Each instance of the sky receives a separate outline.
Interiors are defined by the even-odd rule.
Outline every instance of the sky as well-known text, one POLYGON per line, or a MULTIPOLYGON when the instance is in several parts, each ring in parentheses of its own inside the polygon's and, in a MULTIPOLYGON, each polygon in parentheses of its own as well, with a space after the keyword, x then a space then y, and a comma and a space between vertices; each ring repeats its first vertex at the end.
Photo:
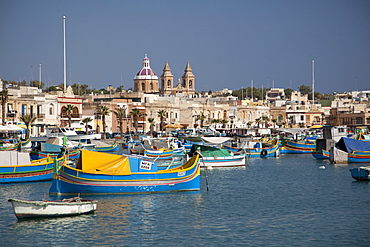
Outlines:
POLYGON ((80 83, 96 89, 122 86, 126 89, 133 88, 133 78, 141 68, 143 57, 147 54, 152 69, 160 76, 167 60, 174 76, 174 82, 183 75, 188 60, 195 76, 195 86, 197 91, 215 91, 227 88, 233 90, 250 87, 253 79, 253 86, 259 88, 263 87, 290 88, 297 90, 300 85, 312 86, 313 74, 315 91, 322 93, 345 92, 357 90, 370 90, 370 0, 180 0, 107 0, 103 1, 91 0, 0 0, 0 78, 4 80, 22 81, 39 80, 39 64, 41 64, 42 80, 47 86, 63 84, 63 16, 66 16, 67 84, 80 83), (311 66, 314 59, 314 74, 311 66))

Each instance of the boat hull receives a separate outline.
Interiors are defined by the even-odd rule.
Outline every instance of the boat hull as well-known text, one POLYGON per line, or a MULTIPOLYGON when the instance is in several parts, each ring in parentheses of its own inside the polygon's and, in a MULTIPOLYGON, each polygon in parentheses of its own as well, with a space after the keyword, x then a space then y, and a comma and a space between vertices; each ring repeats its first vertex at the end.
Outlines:
POLYGON ((182 166, 177 167, 173 169, 163 170, 152 172, 133 172, 126 175, 114 175, 90 173, 86 173, 68 166, 62 166, 54 176, 53 183, 50 189, 50 194, 74 194, 78 193, 85 194, 129 194, 152 193, 164 192, 187 191, 196 191, 200 190, 200 171, 199 156, 196 156, 182 166))
POLYGON ((350 169, 351 175, 353 178, 359 181, 370 181, 370 167, 357 167, 359 168, 354 168, 350 169))
POLYGON ((95 211, 97 207, 97 201, 91 200, 83 200, 80 202, 71 202, 49 201, 29 201, 13 199, 7 200, 12 204, 13 208, 15 214, 18 219, 28 218, 43 217, 51 217, 70 216, 83 214, 90 213, 95 211))
POLYGON ((329 151, 325 150, 320 150, 322 151, 314 151, 311 153, 314 158, 317 159, 329 159, 329 151))
POLYGON ((246 158, 247 157, 243 154, 244 155, 239 155, 220 157, 205 157, 201 158, 201 167, 204 168, 208 168, 213 167, 211 168, 228 167, 232 167, 245 166, 246 158))
POLYGON ((348 154, 348 162, 351 163, 370 163, 370 151, 353 151, 353 152, 348 154))
MULTIPOLYGON (((54 165, 54 161, 53 160, 49 161, 45 161, 40 163, 33 163, 26 165, 18 165, 0 166, 0 184, 5 183, 15 183, 30 182, 45 181, 52 180, 53 176, 54 165)), ((61 163, 65 162, 63 157, 59 159, 58 158, 57 162, 61 163)))
POLYGON ((95 147, 95 151, 102 152, 115 152, 119 150, 118 142, 116 140, 112 145, 106 146, 97 146, 95 147))
POLYGON ((281 153, 284 154, 297 154, 312 153, 316 148, 316 144, 311 142, 301 142, 291 141, 287 141, 286 144, 281 147, 280 148, 281 153))

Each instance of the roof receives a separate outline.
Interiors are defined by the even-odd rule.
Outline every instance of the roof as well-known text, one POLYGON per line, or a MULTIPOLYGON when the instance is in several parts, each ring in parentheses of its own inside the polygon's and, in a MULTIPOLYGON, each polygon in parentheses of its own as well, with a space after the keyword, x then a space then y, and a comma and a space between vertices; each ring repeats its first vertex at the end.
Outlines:
POLYGON ((143 60, 143 67, 139 70, 134 78, 135 79, 158 79, 158 77, 153 69, 151 69, 150 65, 150 61, 146 53, 145 56, 143 60))

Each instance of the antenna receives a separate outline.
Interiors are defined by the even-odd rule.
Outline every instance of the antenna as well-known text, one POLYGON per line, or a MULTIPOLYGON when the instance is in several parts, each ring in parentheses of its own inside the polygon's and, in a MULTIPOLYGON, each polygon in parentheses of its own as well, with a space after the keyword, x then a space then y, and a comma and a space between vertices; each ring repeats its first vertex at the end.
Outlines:
POLYGON ((314 97, 315 99, 314 92, 314 85, 315 81, 314 74, 314 60, 312 60, 312 103, 314 106, 314 97))
POLYGON ((63 16, 63 48, 64 52, 63 55, 64 61, 63 65, 64 69, 63 71, 64 71, 63 75, 64 87, 64 94, 66 91, 66 80, 67 76, 66 65, 66 18, 67 17, 63 16))
POLYGON ((251 97, 252 103, 254 101, 253 98, 253 80, 251 80, 251 97))
POLYGON ((41 85, 42 71, 41 64, 39 64, 39 87, 41 87, 41 85))

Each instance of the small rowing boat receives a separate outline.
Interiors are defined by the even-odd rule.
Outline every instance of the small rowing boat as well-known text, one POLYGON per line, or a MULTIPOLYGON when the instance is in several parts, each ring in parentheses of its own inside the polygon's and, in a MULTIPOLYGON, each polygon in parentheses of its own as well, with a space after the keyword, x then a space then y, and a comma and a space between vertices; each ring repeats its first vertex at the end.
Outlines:
POLYGON ((77 197, 73 198, 60 200, 58 201, 48 201, 44 200, 40 201, 20 200, 16 199, 9 199, 8 201, 12 204, 15 214, 18 219, 28 218, 45 217, 49 217, 70 216, 84 214, 96 211, 97 205, 97 200, 88 200, 77 197))

